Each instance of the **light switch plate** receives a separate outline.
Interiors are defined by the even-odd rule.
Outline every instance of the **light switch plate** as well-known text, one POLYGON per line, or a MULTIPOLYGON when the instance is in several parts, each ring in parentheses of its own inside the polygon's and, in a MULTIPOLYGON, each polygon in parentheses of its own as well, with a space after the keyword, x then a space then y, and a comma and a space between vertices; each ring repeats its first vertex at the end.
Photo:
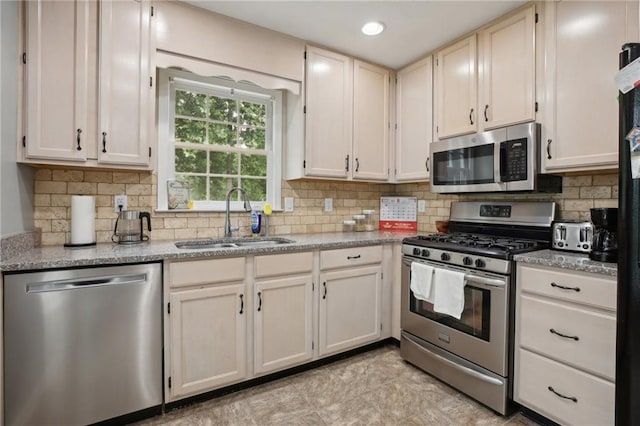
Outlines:
POLYGON ((426 208, 426 201, 424 200, 418 200, 418 212, 422 212, 421 213, 425 212, 426 208))
POLYGON ((325 201, 325 212, 331 212, 333 209, 333 199, 331 198, 325 198, 324 203, 325 201))
POLYGON ((287 212, 293 212, 294 210, 294 201, 293 197, 285 197, 284 202, 285 206, 284 207, 284 211, 287 212))

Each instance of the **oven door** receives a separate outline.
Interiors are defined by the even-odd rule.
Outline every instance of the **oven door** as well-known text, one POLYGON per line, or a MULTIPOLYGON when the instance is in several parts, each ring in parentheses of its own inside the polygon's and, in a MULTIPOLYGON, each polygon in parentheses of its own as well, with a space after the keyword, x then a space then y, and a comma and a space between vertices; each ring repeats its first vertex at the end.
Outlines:
POLYGON ((508 355, 507 351, 508 327, 509 276, 485 273, 406 257, 403 259, 401 289, 401 327, 405 331, 504 377, 508 375, 508 355), (450 316, 434 313, 432 304, 415 298, 410 289, 411 264, 414 260, 434 267, 454 270, 464 272, 466 281, 464 309, 460 321, 450 316))

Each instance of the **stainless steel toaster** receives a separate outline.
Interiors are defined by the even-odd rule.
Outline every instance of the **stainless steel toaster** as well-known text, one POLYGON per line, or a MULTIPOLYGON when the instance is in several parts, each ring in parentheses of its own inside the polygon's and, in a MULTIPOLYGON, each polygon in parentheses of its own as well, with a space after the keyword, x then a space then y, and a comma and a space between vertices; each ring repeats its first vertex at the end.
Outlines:
POLYGON ((580 252, 588 253, 592 250, 593 232, 593 226, 591 222, 585 221, 559 221, 552 224, 552 249, 580 252))

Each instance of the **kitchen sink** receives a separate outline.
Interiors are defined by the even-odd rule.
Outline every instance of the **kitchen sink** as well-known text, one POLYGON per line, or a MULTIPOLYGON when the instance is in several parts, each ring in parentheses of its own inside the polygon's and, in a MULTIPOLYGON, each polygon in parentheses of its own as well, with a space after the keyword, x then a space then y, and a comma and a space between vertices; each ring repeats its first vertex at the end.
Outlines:
POLYGON ((212 239, 196 240, 176 242, 175 247, 182 249, 205 249, 228 248, 257 247, 267 247, 293 243, 295 241, 280 237, 258 237, 256 238, 250 237, 244 238, 234 238, 212 239))

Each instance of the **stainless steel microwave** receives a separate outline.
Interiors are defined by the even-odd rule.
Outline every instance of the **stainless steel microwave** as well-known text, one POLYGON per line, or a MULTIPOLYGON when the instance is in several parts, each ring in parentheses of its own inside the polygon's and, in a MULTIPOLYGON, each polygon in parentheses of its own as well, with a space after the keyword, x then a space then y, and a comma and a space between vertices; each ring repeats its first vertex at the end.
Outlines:
POLYGON ((513 191, 562 192, 562 178, 558 176, 539 174, 540 123, 526 123, 468 135, 442 140, 431 144, 431 187, 433 192, 442 193, 498 192, 513 191))

